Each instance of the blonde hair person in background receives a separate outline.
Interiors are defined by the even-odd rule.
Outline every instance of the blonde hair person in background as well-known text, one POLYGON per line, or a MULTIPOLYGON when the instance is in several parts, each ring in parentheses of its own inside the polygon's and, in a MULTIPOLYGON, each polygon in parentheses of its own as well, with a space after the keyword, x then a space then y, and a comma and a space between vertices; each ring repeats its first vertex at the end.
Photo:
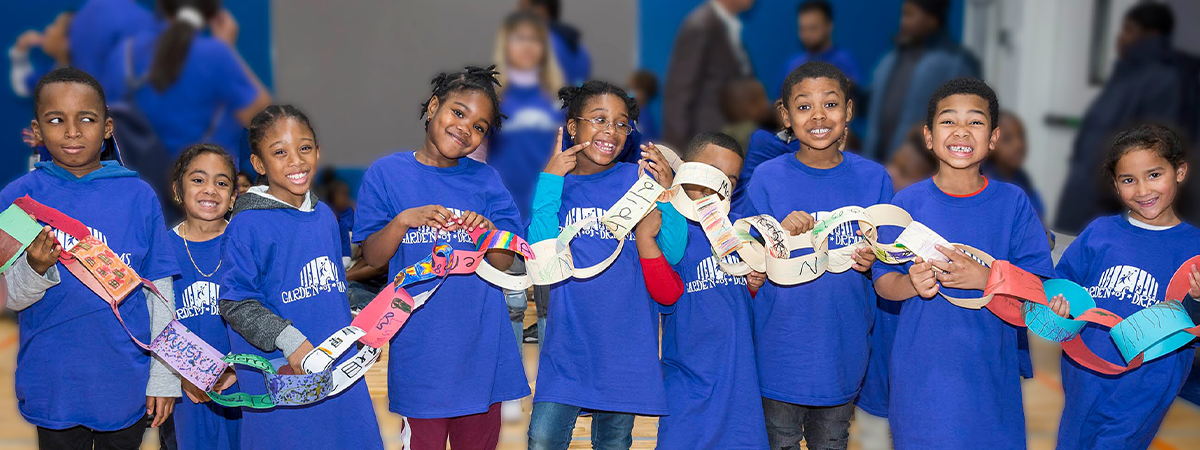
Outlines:
MULTIPOLYGON (((501 112, 507 117, 502 128, 487 141, 486 162, 497 170, 505 187, 510 191, 520 211, 523 229, 529 226, 533 193, 538 175, 546 165, 550 155, 544 150, 553 146, 558 128, 566 120, 556 93, 564 84, 564 77, 552 48, 549 29, 544 19, 532 12, 518 11, 506 17, 497 35, 494 58, 500 81, 501 112)), ((504 292, 518 346, 523 348, 523 323, 528 304, 526 290, 504 292)), ((535 288, 538 319, 538 331, 530 333, 530 337, 544 333, 548 289, 535 288)), ((521 414, 519 401, 508 401, 502 406, 502 416, 507 420, 518 420, 521 414)), ((515 273, 524 273, 523 261, 517 260, 509 271, 515 273)))

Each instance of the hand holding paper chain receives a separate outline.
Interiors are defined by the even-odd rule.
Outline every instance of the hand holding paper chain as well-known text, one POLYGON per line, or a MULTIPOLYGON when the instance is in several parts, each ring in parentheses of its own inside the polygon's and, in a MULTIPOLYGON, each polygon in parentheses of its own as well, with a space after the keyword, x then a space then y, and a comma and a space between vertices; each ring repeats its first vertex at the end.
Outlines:
POLYGON ((1045 281, 1004 261, 997 261, 991 272, 986 292, 996 299, 1006 301, 1009 314, 998 316, 1016 326, 1026 326, 1037 335, 1048 340, 1062 343, 1064 352, 1078 363, 1098 373, 1116 375, 1135 369, 1142 364, 1170 353, 1188 344, 1200 334, 1200 328, 1194 324, 1181 303, 1186 300, 1189 287, 1187 275, 1192 265, 1200 265, 1200 256, 1195 256, 1184 263, 1176 272, 1168 285, 1165 300, 1145 308, 1123 319, 1118 315, 1098 307, 1086 289, 1068 280, 1054 279, 1045 281), (1127 365, 1122 366, 1100 358, 1085 345, 1080 333, 1087 323, 1093 323, 1110 329, 1109 333, 1127 365), (1064 318, 1054 313, 1048 305, 1048 299, 1062 295, 1069 301, 1072 319, 1064 318))
POLYGON ((167 327, 146 346, 129 330, 120 314, 119 307, 123 300, 140 287, 145 287, 165 304, 170 304, 151 282, 142 278, 119 258, 105 243, 92 236, 84 224, 53 208, 40 204, 27 195, 14 201, 14 206, 5 211, 6 219, 0 217, 0 225, 7 227, 16 223, 18 235, 23 237, 22 230, 28 233, 31 215, 76 239, 75 245, 61 253, 59 262, 92 291, 109 305, 111 310, 136 345, 157 355, 169 366, 194 385, 205 390, 210 389, 227 367, 218 351, 189 330, 174 317, 167 327))
POLYGON ((476 250, 456 250, 445 241, 449 234, 441 233, 430 255, 418 262, 399 271, 393 282, 383 289, 359 314, 350 325, 334 333, 305 356, 301 363, 306 374, 280 374, 276 368, 286 366, 286 361, 270 362, 256 355, 229 355, 240 363, 252 362, 251 366, 263 371, 268 393, 256 397, 241 393, 228 396, 210 393, 210 397, 219 404, 257 409, 311 404, 342 392, 363 377, 368 369, 379 360, 382 346, 387 344, 409 318, 437 289, 439 285, 413 298, 402 288, 419 282, 451 275, 476 273, 489 282, 500 285, 520 285, 522 280, 492 267, 484 258, 487 251, 497 249, 509 250, 530 259, 535 256, 527 242, 509 231, 477 229, 470 234, 476 250), (355 356, 334 367, 334 363, 357 342, 365 344, 355 356))

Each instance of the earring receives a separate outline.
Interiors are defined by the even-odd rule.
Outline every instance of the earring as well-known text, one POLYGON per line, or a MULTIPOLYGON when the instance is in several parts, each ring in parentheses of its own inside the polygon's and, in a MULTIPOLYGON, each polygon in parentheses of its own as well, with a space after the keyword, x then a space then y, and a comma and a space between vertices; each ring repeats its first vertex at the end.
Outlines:
POLYGON ((174 198, 174 200, 177 204, 181 204, 182 203, 181 199, 177 194, 174 198))

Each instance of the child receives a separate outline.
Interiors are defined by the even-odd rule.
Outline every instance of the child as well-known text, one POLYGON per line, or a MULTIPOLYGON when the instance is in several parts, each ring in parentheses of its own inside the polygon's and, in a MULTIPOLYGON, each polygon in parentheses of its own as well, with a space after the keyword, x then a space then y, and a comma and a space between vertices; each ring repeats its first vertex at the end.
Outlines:
MULTIPOLYGON (((582 409, 593 410, 592 441, 597 448, 628 448, 632 443, 633 414, 664 415, 668 413, 658 356, 657 315, 645 287, 634 247, 628 244, 606 270, 591 279, 570 279, 552 287, 529 432, 529 449, 567 449, 576 419, 582 409)), ((639 166, 616 161, 640 112, 636 104, 622 89, 606 82, 592 80, 579 87, 567 87, 559 91, 568 115, 566 130, 571 147, 560 151, 561 141, 553 148, 549 164, 540 176, 533 204, 533 219, 529 231, 531 243, 557 237, 560 224, 567 226, 593 215, 603 215, 639 178, 639 166)), ((576 267, 589 267, 612 255, 617 245, 614 237, 604 226, 588 226, 570 244, 576 267)), ((641 156, 657 162, 653 166, 642 160, 641 165, 657 175, 657 181, 668 187, 672 179, 669 167, 659 151, 646 145, 641 156)), ((659 243, 668 260, 678 261, 680 242, 670 240, 664 226, 659 243)), ((629 240, 643 232, 635 229, 629 240)))
MULTIPOLYGON (((390 276, 430 255, 442 235, 456 249, 475 250, 468 232, 478 228, 512 230, 521 228, 518 209, 493 168, 465 157, 477 149, 486 137, 501 127, 494 70, 471 67, 435 78, 432 96, 422 106, 426 131, 424 143, 414 152, 399 152, 376 161, 365 173, 360 191, 354 238, 362 243, 365 262, 376 267, 388 266, 390 276)), ((444 449, 447 439, 455 449, 495 449, 500 435, 500 402, 526 397, 530 392, 501 292, 477 276, 448 276, 434 296, 414 314, 390 345, 388 374, 389 410, 404 416, 411 431, 411 449, 444 449)), ((512 263, 511 253, 501 252, 487 256, 492 265, 503 271, 512 263)), ((436 280, 405 288, 413 295, 435 288, 436 280)))
MULTIPOLYGON (((1026 439, 1018 362, 1017 330, 989 311, 961 308, 935 296, 939 291, 961 298, 981 297, 990 269, 955 249, 940 249, 951 262, 916 260, 908 265, 876 265, 874 269, 877 294, 888 300, 905 301, 899 315, 891 356, 889 418, 896 449, 1025 448, 1026 439)), ((998 104, 994 91, 980 79, 957 78, 942 85, 929 100, 924 138, 939 160, 938 172, 930 179, 915 184, 897 194, 893 203, 951 242, 964 243, 1044 278, 1053 274, 1046 234, 1026 195, 1018 187, 982 177, 979 166, 996 144, 998 104)))
MULTIPOLYGON (((1124 318, 1163 300, 1168 282, 1183 262, 1200 253, 1200 230, 1180 220, 1175 211, 1176 196, 1186 177, 1188 168, 1183 147, 1175 134, 1167 128, 1155 125, 1143 125, 1120 134, 1115 138, 1104 166, 1105 175, 1110 178, 1127 210, 1126 214, 1099 218, 1092 222, 1067 249, 1056 267, 1057 276, 1077 283, 1087 288, 1099 306, 1124 318)), ((1127 448, 1147 449, 1192 368, 1195 351, 1188 345, 1120 376, 1107 376, 1094 373, 1064 355, 1061 366, 1065 405, 1058 433, 1058 449, 1127 448)), ((1107 330, 1089 324, 1080 334, 1087 346, 1108 361, 1123 361, 1107 330)), ((1190 270, 1190 298, 1200 299, 1200 272, 1193 266, 1190 270)))
POLYGON ((762 129, 778 129, 776 122, 778 118, 772 109, 764 87, 758 79, 753 77, 745 77, 729 82, 720 93, 720 100, 722 111, 728 123, 723 128, 722 132, 735 138, 744 149, 750 145, 750 137, 756 131, 762 129))
MULTIPOLYGON (((772 448, 798 446, 801 440, 828 448, 846 448, 849 423, 867 366, 869 351, 868 337, 875 311, 875 299, 867 273, 875 257, 869 249, 863 248, 854 253, 854 270, 841 273, 826 273, 816 280, 792 287, 768 283, 756 297, 755 309, 764 313, 755 315, 755 347, 768 434, 772 448)), ((882 165, 838 149, 854 110, 847 96, 849 82, 835 66, 822 62, 808 62, 791 73, 783 85, 781 115, 800 142, 800 150, 762 163, 747 188, 742 216, 765 214, 781 219, 781 226, 795 236, 809 231, 825 212, 852 205, 867 206, 891 201, 892 183, 882 165)), ((856 224, 847 222, 830 235, 829 249, 857 244, 856 224)))
MULTIPOLYGON (((232 158, 221 147, 211 144, 197 144, 186 149, 175 163, 172 179, 174 200, 186 214, 186 219, 169 234, 182 275, 174 284, 180 297, 175 314, 179 321, 206 342, 222 353, 229 353, 230 346, 227 328, 219 313, 220 286, 218 282, 224 269, 228 270, 221 253, 221 237, 227 225, 225 216, 232 207, 234 198, 234 164, 232 158)), ((175 439, 180 449, 238 449, 240 438, 238 432, 241 410, 213 404, 205 392, 185 380, 182 385, 190 400, 177 401, 174 421, 175 439)), ((227 371, 218 384, 218 392, 233 383, 233 371, 227 371)))
POLYGON ((236 190, 236 196, 240 196, 246 193, 254 184, 253 179, 250 175, 243 171, 237 171, 236 190))
MULTIPOLYGON (((75 245, 75 239, 47 226, 25 253, 4 275, 9 288, 8 308, 18 311, 20 345, 15 376, 18 405, 24 418, 38 427, 38 445, 44 449, 75 448, 138 448, 147 424, 156 428, 170 415, 180 391, 180 380, 162 363, 134 344, 107 304, 75 277, 57 267, 58 256, 75 245)), ((170 304, 137 289, 120 304, 120 313, 128 330, 142 342, 148 342, 168 325, 174 305, 172 277, 179 273, 157 198, 146 183, 114 161, 101 161, 102 141, 113 133, 103 91, 93 77, 73 67, 54 70, 40 80, 33 93, 35 118, 30 124, 36 138, 44 143, 54 160, 35 164, 35 169, 0 190, 0 204, 8 205, 25 194, 82 222, 142 277, 151 280, 170 304)))
POLYGON ((918 124, 910 128, 901 146, 895 150, 886 164, 886 168, 893 182, 894 190, 898 192, 920 181, 927 179, 937 172, 938 161, 933 152, 925 147, 924 124, 918 124))
MULTIPOLYGON (((741 204, 745 201, 745 188, 751 179, 754 171, 760 164, 764 162, 784 154, 791 154, 800 149, 800 143, 788 129, 784 129, 777 131, 771 131, 767 129, 759 129, 750 136, 749 145, 746 149, 746 156, 739 177, 739 183, 735 186, 732 196, 732 209, 737 211, 745 207, 741 204)), ((775 104, 777 112, 781 109, 782 102, 777 100, 775 104)))
MULTIPOLYGON (((487 143, 490 148, 488 164, 495 168, 505 186, 511 194, 520 213, 520 229, 508 230, 524 235, 530 220, 531 203, 538 174, 550 157, 544 150, 554 143, 556 129, 565 119, 555 95, 565 82, 550 42, 550 32, 545 21, 534 12, 524 10, 513 13, 507 17, 498 35, 495 62, 501 69, 501 86, 498 92, 502 99, 500 109, 508 119, 505 127, 492 135, 487 143)), ((511 325, 520 350, 523 339, 523 323, 528 304, 526 290, 505 291, 511 325)), ((547 290, 540 287, 535 289, 538 323, 544 325, 547 290)), ((524 274, 524 261, 516 260, 512 272, 524 274)), ((504 406, 505 417, 512 420, 514 408, 511 402, 504 406)))
MULTIPOLYGON (((673 268, 660 253, 650 233, 657 223, 651 215, 642 224, 648 231, 636 237, 645 281, 652 298, 662 305, 662 364, 670 414, 659 419, 658 449, 767 449, 768 444, 755 365, 750 308, 751 292, 760 289, 766 276, 758 272, 746 277, 736 277, 723 272, 703 229, 697 222, 688 222, 688 240, 683 259, 673 268)), ((732 185, 737 184, 743 151, 732 137, 717 133, 701 133, 690 142, 684 156, 687 161, 711 165, 725 174, 732 185)), ((690 199, 697 200, 713 193, 712 189, 684 184, 684 191, 690 199)), ((725 260, 737 263, 735 254, 725 260)))
POLYGON ((1044 217, 1045 211, 1040 195, 1034 187, 1030 178, 1023 168, 1026 156, 1026 141, 1024 125, 1016 115, 1008 111, 1001 111, 998 123, 1000 137, 997 142, 995 152, 992 152, 983 167, 983 173, 991 179, 1003 181, 1018 186, 1026 193, 1039 217, 1044 217))
MULTIPOLYGON (((345 272, 340 263, 341 248, 336 219, 329 207, 318 201, 310 189, 321 156, 315 132, 306 116, 293 106, 272 105, 253 118, 249 132, 254 170, 265 178, 267 185, 254 187, 236 200, 230 222, 226 228, 221 261, 229 268, 221 274, 220 313, 230 327, 231 352, 253 354, 272 359, 286 358, 285 368, 294 373, 305 373, 300 362, 313 348, 310 335, 321 341, 351 322, 346 291, 345 272)), ((240 437, 240 448, 255 449, 331 448, 383 449, 378 426, 365 381, 358 382, 338 395, 301 407, 278 407, 268 410, 243 409, 240 437)), ((253 396, 267 393, 262 373, 252 369, 239 370, 239 389, 253 396)))

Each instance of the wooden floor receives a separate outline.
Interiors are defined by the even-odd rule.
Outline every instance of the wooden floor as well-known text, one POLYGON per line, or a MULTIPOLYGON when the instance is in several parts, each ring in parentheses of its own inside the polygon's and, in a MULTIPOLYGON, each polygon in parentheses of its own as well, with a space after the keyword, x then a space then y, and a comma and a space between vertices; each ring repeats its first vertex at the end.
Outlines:
MULTIPOLYGON (((1037 376, 1033 379, 1024 381, 1024 396, 1029 446, 1031 450, 1048 450, 1054 447, 1056 428, 1063 405, 1062 391, 1058 376, 1059 350, 1054 344, 1035 338, 1031 342, 1037 376)), ((16 326, 9 317, 0 321, 0 450, 36 449, 36 437, 34 428, 25 422, 18 412, 14 395, 13 377, 17 347, 16 326)), ((1200 449, 1200 408, 1181 399, 1176 401, 1151 449, 1160 450, 1200 449)), ((386 409, 386 361, 382 361, 373 367, 366 377, 376 409, 387 450, 400 450, 400 418, 386 409)), ((651 418, 638 418, 634 432, 634 449, 651 449, 655 447, 656 420, 651 418)), ((506 450, 524 449, 527 419, 520 423, 504 424, 500 448, 506 450)), ((580 418, 576 428, 572 449, 590 448, 589 418, 580 418)), ((531 380, 536 372, 537 345, 525 345, 525 366, 531 380)), ((158 449, 155 432, 149 432, 143 449, 158 449)), ((527 415, 531 405, 527 397, 522 403, 527 415)), ((532 321, 534 316, 532 304, 526 320, 532 321)), ((859 449, 852 437, 850 449, 859 449)))

